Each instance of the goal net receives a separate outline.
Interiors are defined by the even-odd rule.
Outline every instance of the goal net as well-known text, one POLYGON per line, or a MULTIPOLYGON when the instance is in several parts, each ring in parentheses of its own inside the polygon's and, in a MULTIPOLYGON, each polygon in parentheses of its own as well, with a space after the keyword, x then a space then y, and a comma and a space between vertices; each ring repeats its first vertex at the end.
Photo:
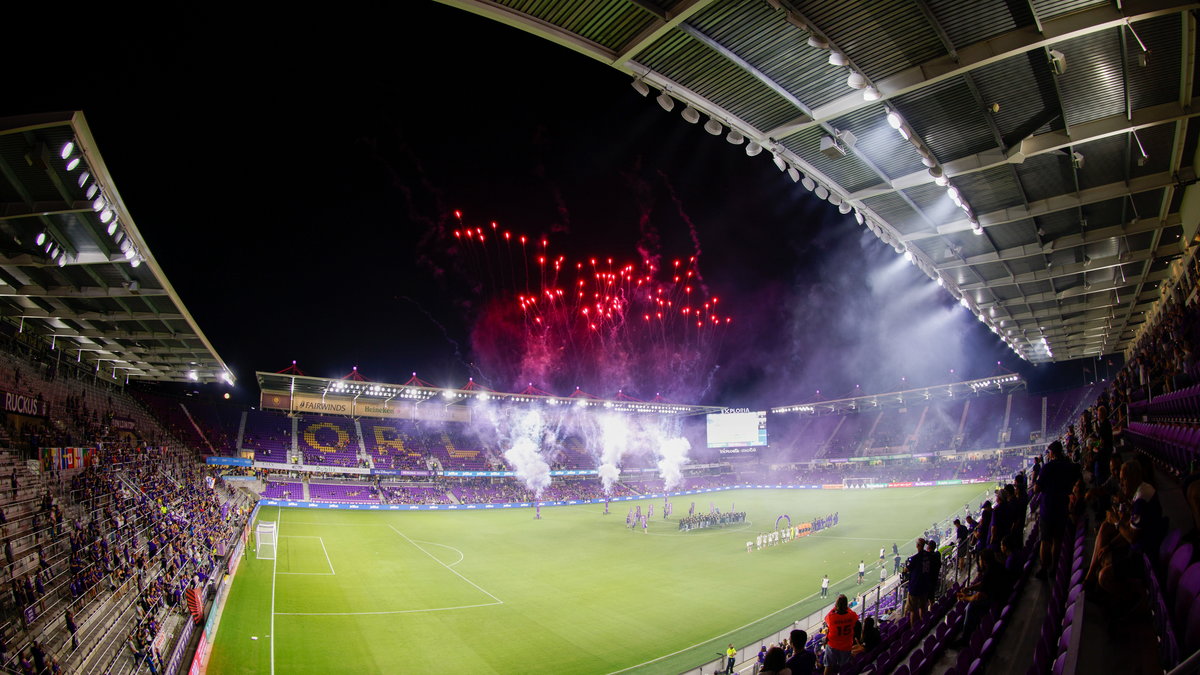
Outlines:
POLYGON ((277 547, 277 531, 276 522, 259 521, 256 531, 256 558, 275 560, 277 547))

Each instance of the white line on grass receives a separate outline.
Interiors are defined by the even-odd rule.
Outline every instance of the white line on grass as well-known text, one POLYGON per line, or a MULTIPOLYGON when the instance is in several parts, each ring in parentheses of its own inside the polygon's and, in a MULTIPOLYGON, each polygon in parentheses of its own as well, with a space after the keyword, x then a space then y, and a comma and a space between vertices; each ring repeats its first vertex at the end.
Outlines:
POLYGON ((448 567, 452 567, 460 563, 465 557, 462 551, 454 547, 447 545, 438 543, 419 540, 413 540, 419 543, 434 545, 450 549, 459 554, 459 559, 454 562, 449 564, 448 567))
MULTIPOLYGON (((270 640, 270 662, 271 674, 274 675, 275 670, 274 645, 276 640, 275 621, 275 600, 278 552, 278 547, 277 545, 273 562, 270 629, 271 631, 270 640)), ((282 509, 277 507, 277 517, 276 530, 281 529, 282 509)))
POLYGON ((320 542, 329 566, 331 575, 335 575, 336 573, 330 559, 322 537, 318 537, 320 542))
POLYGON ((497 604, 503 604, 503 601, 481 587, 448 565, 443 563, 402 532, 397 529, 389 523, 387 526, 423 553, 469 584, 495 600, 497 604))
POLYGON ((364 612, 341 612, 319 613, 277 613, 281 616, 349 616, 372 615, 389 615, 411 613, 416 613, 433 612, 485 607, 504 604, 500 601, 488 603, 446 607, 403 610, 364 612))
MULTIPOLYGON (((795 607, 819 595, 819 590, 793 603, 747 623, 706 640, 681 649, 641 663, 611 672, 607 675, 615 675, 633 670, 671 657, 722 639, 726 636, 749 627, 757 623, 795 607)), ((856 577, 858 572, 856 571, 832 583, 832 587, 856 577)), ((915 537, 905 542, 906 546, 916 540, 915 537)))
POLYGON ((337 575, 329 557, 323 541, 323 537, 312 535, 279 535, 280 538, 315 538, 319 540, 326 557, 330 572, 281 572, 277 574, 296 575, 321 575, 328 576, 337 575))

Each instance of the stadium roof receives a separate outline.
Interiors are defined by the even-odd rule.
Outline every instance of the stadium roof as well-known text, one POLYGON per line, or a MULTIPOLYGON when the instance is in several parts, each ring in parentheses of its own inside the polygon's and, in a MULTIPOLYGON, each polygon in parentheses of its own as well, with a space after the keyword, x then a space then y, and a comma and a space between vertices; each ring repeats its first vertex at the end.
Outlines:
POLYGON ((0 263, 0 312, 26 332, 38 333, 66 356, 94 364, 98 372, 122 380, 233 382, 233 376, 191 316, 152 255, 120 195, 81 111, 0 119, 0 263))
POLYGON ((787 413, 798 413, 816 415, 839 414, 890 408, 901 408, 928 401, 946 400, 968 396, 1001 393, 1007 394, 1026 387, 1024 379, 1014 373, 990 377, 880 394, 864 395, 833 400, 822 400, 773 408, 769 411, 776 414, 787 413))
POLYGON ((660 400, 642 401, 621 394, 611 399, 604 399, 578 390, 569 396, 559 396, 531 387, 524 392, 512 393, 495 391, 479 386, 471 380, 461 388, 436 387, 413 376, 408 382, 401 384, 374 382, 363 379, 315 377, 284 372, 275 373, 259 371, 256 375, 265 401, 268 394, 282 394, 294 398, 303 395, 370 401, 411 401, 419 404, 428 401, 431 405, 462 406, 481 401, 497 401, 520 405, 537 404, 599 408, 623 412, 685 416, 721 412, 721 407, 680 404, 660 400))
POLYGON ((555 0, 441 0, 538 35, 631 74, 639 92, 715 135, 772 158, 792 179, 855 218, 939 283, 1023 357, 1032 361, 1064 360, 1121 351, 1134 338, 1185 242, 1179 214, 1183 188, 1193 183, 1199 102, 1194 96, 1197 4, 1170 0, 972 0, 555 0))

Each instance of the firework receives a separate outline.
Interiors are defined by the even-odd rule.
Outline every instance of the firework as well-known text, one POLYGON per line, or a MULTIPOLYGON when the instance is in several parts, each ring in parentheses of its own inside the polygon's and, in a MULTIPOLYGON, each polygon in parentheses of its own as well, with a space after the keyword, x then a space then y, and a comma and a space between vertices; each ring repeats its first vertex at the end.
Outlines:
POLYGON ((696 256, 659 263, 656 256, 646 253, 633 260, 607 256, 576 257, 555 251, 548 238, 535 238, 503 229, 493 222, 485 226, 467 226, 456 211, 459 227, 451 232, 451 252, 461 256, 484 297, 470 337, 480 371, 498 386, 519 390, 532 383, 554 391, 589 390, 606 394, 635 392, 646 398, 657 396, 673 400, 694 400, 716 363, 717 355, 733 320, 724 304, 701 283, 696 256))

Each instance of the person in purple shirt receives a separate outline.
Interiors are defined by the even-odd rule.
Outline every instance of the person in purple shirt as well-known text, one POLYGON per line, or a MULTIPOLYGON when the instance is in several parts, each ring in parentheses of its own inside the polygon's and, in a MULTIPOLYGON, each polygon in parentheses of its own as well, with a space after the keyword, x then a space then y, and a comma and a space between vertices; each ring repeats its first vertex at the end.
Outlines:
POLYGON ((1114 596, 1133 601, 1137 587, 1133 582, 1141 575, 1143 568, 1141 561, 1143 552, 1154 561, 1165 529, 1165 520, 1156 490, 1153 485, 1144 481, 1142 467, 1136 460, 1128 460, 1120 468, 1121 495, 1114 508, 1109 511, 1098 532, 1092 560, 1084 583, 1093 589, 1097 586, 1114 596))

